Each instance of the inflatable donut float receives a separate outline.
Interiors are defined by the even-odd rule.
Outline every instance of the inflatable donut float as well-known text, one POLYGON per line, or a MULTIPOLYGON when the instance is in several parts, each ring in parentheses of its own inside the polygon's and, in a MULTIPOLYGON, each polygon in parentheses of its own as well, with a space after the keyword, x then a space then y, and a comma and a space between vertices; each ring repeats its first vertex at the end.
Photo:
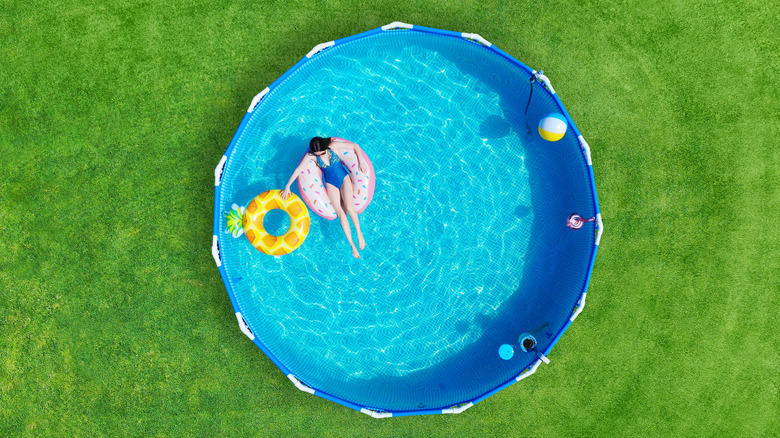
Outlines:
POLYGON ((233 205, 231 211, 226 215, 228 232, 237 237, 244 233, 254 248, 266 254, 277 256, 289 254, 302 245, 308 235, 310 223, 310 217, 306 207, 299 197, 292 193, 285 201, 281 197, 281 190, 268 190, 258 195, 244 208, 233 205), (290 216, 291 224, 287 232, 279 236, 271 234, 265 230, 263 221, 267 212, 275 209, 282 209, 290 216))
MULTIPOLYGON (((322 175, 322 171, 315 163, 310 161, 303 170, 298 179, 299 192, 304 201, 313 212, 326 219, 333 220, 337 217, 335 209, 330 202, 322 175)), ((355 209, 358 214, 362 213, 370 203, 373 197, 375 186, 375 176, 373 164, 365 153, 361 150, 367 169, 366 173, 360 172, 356 153, 352 150, 339 152, 338 156, 348 171, 353 185, 353 200, 355 209)), ((349 141, 338 137, 331 137, 332 142, 347 142, 349 141)), ((303 155, 301 162, 305 159, 307 154, 303 155)))

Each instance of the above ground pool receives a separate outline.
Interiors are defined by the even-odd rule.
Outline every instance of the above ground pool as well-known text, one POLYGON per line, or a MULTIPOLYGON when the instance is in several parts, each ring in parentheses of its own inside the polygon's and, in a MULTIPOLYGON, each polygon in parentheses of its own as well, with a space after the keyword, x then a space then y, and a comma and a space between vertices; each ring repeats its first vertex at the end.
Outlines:
MULTIPOLYGON (((602 228, 588 147, 545 76, 524 65, 479 36, 397 23, 318 46, 253 100, 215 172, 215 219, 212 251, 243 332, 301 389, 377 417, 433 413, 457 413, 534 372, 582 308, 602 228), (285 256, 261 254, 243 235, 236 238, 225 230, 232 205, 245 206, 262 191, 283 188, 314 136, 343 137, 360 145, 375 166, 375 197, 359 217, 368 247, 354 260, 339 223, 313 214, 305 243, 285 256), (557 114, 566 132, 558 142, 540 136, 540 121, 550 114, 557 114), (582 216, 579 230, 566 222, 574 212, 582 216)), ((291 222, 284 214, 265 218, 272 234, 283 234, 291 222)))

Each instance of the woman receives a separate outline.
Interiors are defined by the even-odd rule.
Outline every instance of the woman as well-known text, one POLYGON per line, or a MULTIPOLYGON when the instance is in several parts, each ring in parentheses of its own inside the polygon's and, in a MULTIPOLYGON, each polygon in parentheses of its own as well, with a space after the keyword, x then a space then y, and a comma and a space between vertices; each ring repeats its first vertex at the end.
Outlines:
POLYGON ((310 150, 293 173, 281 195, 282 199, 286 199, 290 194, 290 186, 311 161, 321 168, 329 199, 339 219, 344 233, 352 249, 352 253, 355 258, 360 258, 360 254, 353 242, 347 215, 351 218, 357 233, 359 247, 362 251, 366 245, 360 227, 359 219, 354 206, 353 197, 353 184, 348 173, 338 157, 348 150, 353 150, 358 158, 360 172, 366 173, 367 167, 362 157, 362 149, 356 144, 342 139, 315 137, 310 140, 310 150))

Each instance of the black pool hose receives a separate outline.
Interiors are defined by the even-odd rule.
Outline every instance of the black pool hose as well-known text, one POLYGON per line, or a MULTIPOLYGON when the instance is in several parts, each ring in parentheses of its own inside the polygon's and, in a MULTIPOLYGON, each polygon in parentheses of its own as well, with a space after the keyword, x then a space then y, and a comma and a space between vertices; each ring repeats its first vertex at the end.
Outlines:
POLYGON ((530 80, 530 91, 528 100, 525 111, 525 116, 527 116, 527 112, 529 108, 530 103, 533 92, 533 86, 535 79, 536 81, 536 76, 532 73, 530 80))
POLYGON ((524 117, 527 130, 527 134, 530 135, 531 132, 530 127, 528 124, 527 114, 530 104, 533 92, 533 88, 534 82, 536 78, 535 74, 532 74, 530 80, 530 91, 529 96, 526 107, 524 117))

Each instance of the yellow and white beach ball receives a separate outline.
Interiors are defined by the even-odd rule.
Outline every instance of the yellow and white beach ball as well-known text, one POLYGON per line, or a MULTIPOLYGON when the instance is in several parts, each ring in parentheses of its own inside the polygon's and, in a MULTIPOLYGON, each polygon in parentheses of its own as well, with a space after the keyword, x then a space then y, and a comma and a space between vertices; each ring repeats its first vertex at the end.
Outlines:
POLYGON ((560 140, 565 135, 567 128, 567 123, 565 117, 558 113, 550 113, 539 121, 538 131, 541 137, 546 140, 552 142, 560 140))

